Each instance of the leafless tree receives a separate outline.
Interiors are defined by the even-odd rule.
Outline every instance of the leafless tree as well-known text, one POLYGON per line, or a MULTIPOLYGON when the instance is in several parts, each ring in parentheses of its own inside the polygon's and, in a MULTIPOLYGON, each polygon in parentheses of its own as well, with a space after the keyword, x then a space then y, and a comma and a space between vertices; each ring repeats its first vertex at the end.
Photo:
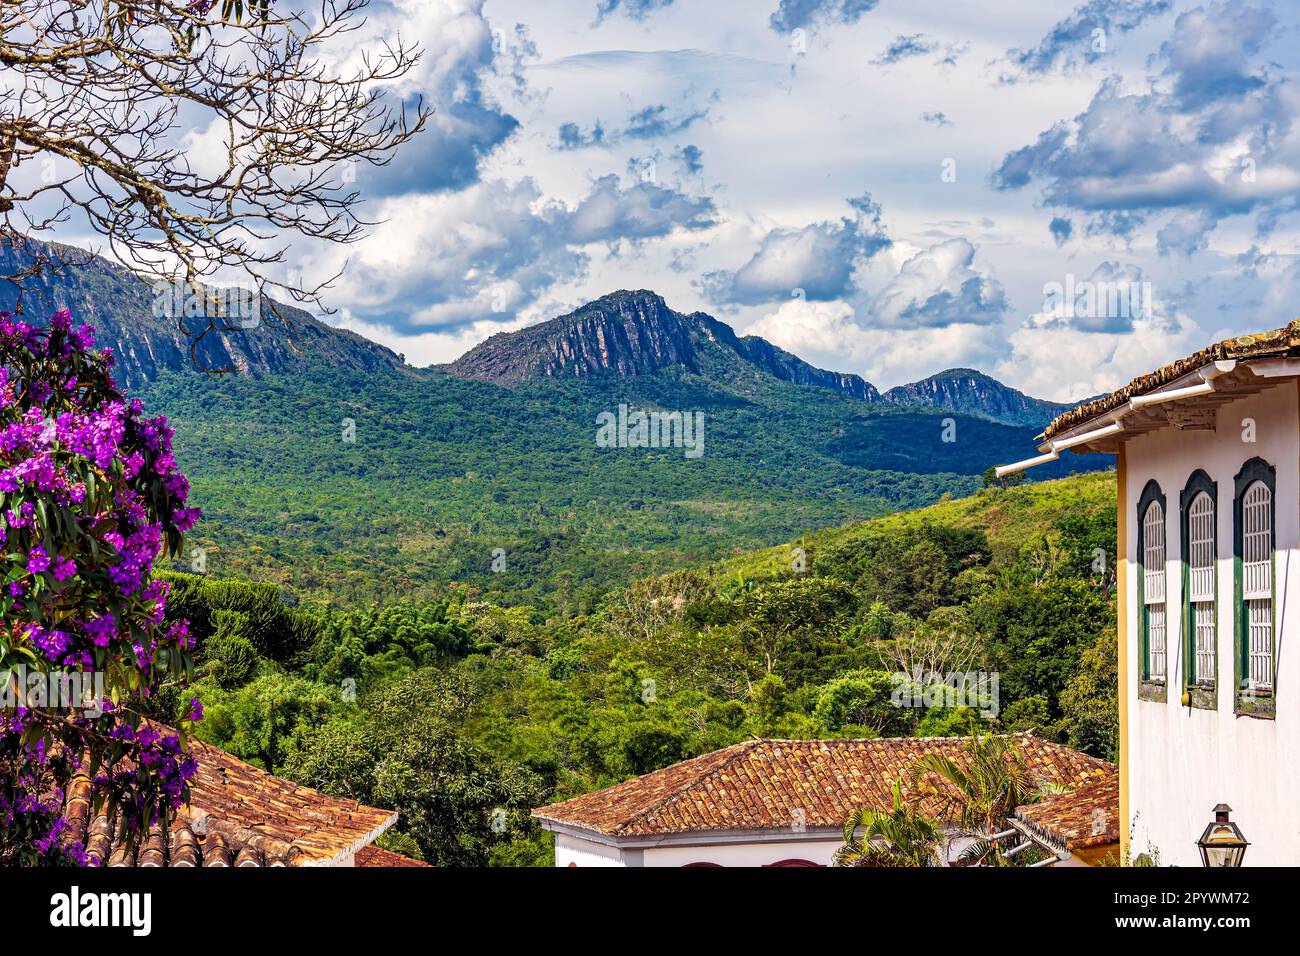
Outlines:
POLYGON ((637 581, 629 586, 618 601, 613 602, 607 612, 606 624, 609 631, 624 642, 637 643, 650 639, 662 628, 684 619, 691 607, 708 596, 710 592, 707 582, 702 575, 691 571, 682 571, 637 581))
MULTIPOLYGON (((202 296, 205 278, 233 273, 261 297, 277 290, 300 303, 319 304, 320 293, 334 278, 308 289, 281 267, 293 238, 304 236, 340 244, 358 240, 367 224, 359 217, 356 164, 384 165, 425 123, 429 112, 422 101, 393 109, 384 94, 417 63, 421 52, 397 39, 367 50, 352 51, 369 0, 323 0, 310 9, 293 0, 0 0, 0 244, 13 247, 6 279, 15 282, 61 265, 43 244, 29 241, 79 214, 105 241, 113 257, 153 282, 182 282, 202 296)), ((210 315, 199 329, 182 327, 196 342, 211 330, 224 330, 220 316, 210 315)))
POLYGON ((875 645, 883 658, 893 664, 899 672, 911 675, 923 681, 929 675, 944 675, 968 670, 978 659, 982 651, 982 643, 970 626, 963 612, 956 609, 945 609, 931 615, 930 619, 910 632, 892 640, 880 641, 875 645))

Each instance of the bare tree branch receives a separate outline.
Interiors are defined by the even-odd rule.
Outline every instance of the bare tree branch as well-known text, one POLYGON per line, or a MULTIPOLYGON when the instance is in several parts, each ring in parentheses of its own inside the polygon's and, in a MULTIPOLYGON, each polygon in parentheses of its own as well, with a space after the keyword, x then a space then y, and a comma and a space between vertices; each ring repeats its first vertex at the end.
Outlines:
MULTIPOLYGON (((113 257, 155 283, 182 281, 203 296, 206 279, 233 271, 245 277, 260 301, 273 290, 319 307, 321 293, 336 277, 308 289, 279 269, 297 236, 344 244, 357 241, 368 224, 359 217, 356 164, 387 165, 396 149, 422 129, 430 113, 422 100, 390 107, 384 92, 416 66, 421 52, 398 39, 355 53, 338 66, 370 0, 321 0, 316 12, 276 10, 275 0, 0 0, 0 244, 12 245, 24 267, 0 278, 14 282, 67 265, 30 240, 79 215, 105 242, 113 257)), ((193 337, 192 351, 205 334, 238 328, 214 313, 200 329, 180 327, 193 337)))

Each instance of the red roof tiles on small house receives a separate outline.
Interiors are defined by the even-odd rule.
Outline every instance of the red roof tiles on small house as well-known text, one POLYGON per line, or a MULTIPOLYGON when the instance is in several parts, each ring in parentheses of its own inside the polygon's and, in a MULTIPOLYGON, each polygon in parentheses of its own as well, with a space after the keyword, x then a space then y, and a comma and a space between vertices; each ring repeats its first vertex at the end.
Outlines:
POLYGON ((428 868, 429 864, 395 852, 387 850, 372 844, 365 847, 357 852, 355 862, 356 867, 377 868, 428 868))
POLYGON ((1119 776, 1117 768, 1110 767, 1094 780, 1065 793, 1049 796, 1036 803, 1017 808, 1014 819, 1035 838, 1058 851, 1077 851, 1117 843, 1120 838, 1119 807, 1119 776))
MULTIPOLYGON (((533 810, 533 816, 546 823, 571 826, 618 838, 707 831, 788 829, 794 822, 809 828, 840 828, 853 810, 863 806, 887 809, 892 806, 891 785, 901 777, 905 799, 916 790, 911 778, 912 767, 926 754, 941 753, 960 763, 966 759, 969 737, 850 740, 751 740, 634 778, 612 787, 533 810)), ((1072 749, 1025 734, 1011 735, 1038 783, 1081 784, 1105 773, 1112 765, 1072 749)), ((920 803, 927 812, 938 812, 938 801, 931 796, 920 803)))
POLYGON ((139 847, 117 840, 113 820, 103 813, 93 815, 90 780, 82 773, 69 784, 64 812, 71 828, 65 839, 83 841, 89 855, 104 866, 238 867, 325 866, 345 864, 398 820, 396 813, 362 805, 354 800, 328 795, 277 777, 248 764, 215 747, 193 738, 188 742, 199 768, 190 786, 190 804, 181 807, 167 832, 153 827, 139 847))

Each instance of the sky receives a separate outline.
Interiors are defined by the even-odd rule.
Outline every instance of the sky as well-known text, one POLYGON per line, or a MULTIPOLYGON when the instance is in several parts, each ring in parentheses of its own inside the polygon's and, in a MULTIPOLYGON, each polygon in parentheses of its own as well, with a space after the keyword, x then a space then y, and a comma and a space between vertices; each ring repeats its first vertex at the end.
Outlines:
POLYGON ((1081 5, 1034 0, 965 4, 944 0, 429 0, 372 0, 367 26, 352 36, 359 49, 398 34, 425 49, 421 64, 389 94, 409 100, 419 93, 437 110, 428 129, 384 169, 364 169, 357 180, 376 226, 351 250, 296 247, 294 265, 308 279, 348 267, 325 301, 339 312, 329 319, 392 347, 416 365, 450 361, 490 335, 543 321, 616 289, 653 289, 681 313, 702 310, 830 370, 859 373, 882 389, 953 367, 975 367, 1037 397, 1065 401, 1095 394, 1226 336, 1279 327, 1300 315, 1300 152, 1299 3, 1262 0, 1091 0, 1081 5))

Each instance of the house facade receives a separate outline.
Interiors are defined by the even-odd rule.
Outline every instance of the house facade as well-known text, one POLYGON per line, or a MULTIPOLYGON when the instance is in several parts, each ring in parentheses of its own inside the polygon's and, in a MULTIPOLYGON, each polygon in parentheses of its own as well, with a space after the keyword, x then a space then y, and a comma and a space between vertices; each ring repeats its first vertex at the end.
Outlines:
POLYGON ((1121 741, 1120 798, 1124 850, 1133 857, 1145 853, 1161 865, 1200 866, 1197 841, 1218 804, 1227 804, 1250 845, 1243 865, 1300 865, 1300 808, 1296 754, 1300 741, 1300 664, 1292 653, 1300 623, 1292 612, 1300 586, 1300 322, 1281 330, 1224 341, 1134 381, 1123 389, 1063 414, 1044 431, 1041 457, 998 470, 1003 474, 1054 458, 1064 449, 1117 455, 1119 664, 1121 741))
MULTIPOLYGON (((893 781, 899 780, 904 800, 936 816, 942 803, 913 780, 912 769, 926 754, 944 754, 960 764, 965 761, 969 737, 854 740, 752 740, 666 767, 609 788, 534 810, 532 815, 555 836, 555 862, 558 867, 829 867, 844 842, 844 823, 858 808, 891 809, 893 781)), ((1038 808, 1020 808, 1010 826, 1021 831, 1016 842, 1032 842, 1048 850, 1050 863, 1080 863, 1082 858, 1069 845, 1073 839, 1087 840, 1089 848, 1118 848, 1118 806, 1092 797, 1082 823, 1068 798, 1068 793, 1095 793, 1099 786, 1115 785, 1115 766, 1064 746, 1019 733, 1013 739, 1036 782, 1067 788, 1042 820, 1028 815, 1038 808)), ((950 828, 942 862, 953 863, 971 841, 950 828)))
POLYGON ((563 824, 543 825, 555 832, 555 860, 558 867, 819 867, 832 865, 835 852, 843 845, 841 828, 818 828, 813 832, 797 833, 793 825, 785 831, 755 830, 712 835, 705 840, 698 836, 673 838, 667 835, 638 839, 616 838, 608 839, 599 834, 566 829, 563 824))

